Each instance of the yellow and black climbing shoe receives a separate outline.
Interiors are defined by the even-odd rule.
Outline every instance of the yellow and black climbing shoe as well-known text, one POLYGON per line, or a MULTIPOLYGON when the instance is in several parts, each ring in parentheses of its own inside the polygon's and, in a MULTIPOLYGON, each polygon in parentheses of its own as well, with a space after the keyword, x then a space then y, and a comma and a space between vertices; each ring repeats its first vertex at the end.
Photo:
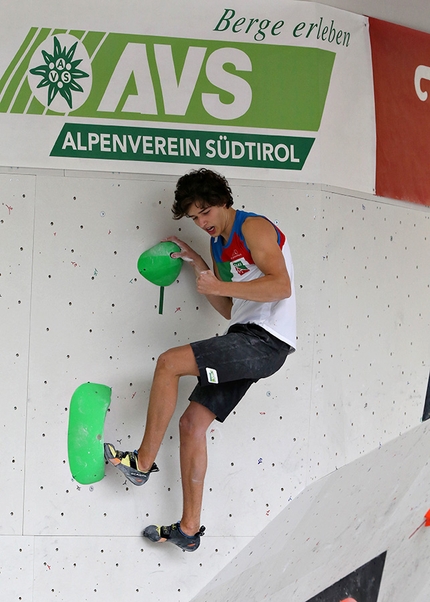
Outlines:
POLYGON ((146 472, 138 470, 137 451, 132 452, 128 451, 124 452, 115 449, 113 445, 109 443, 104 443, 104 455, 106 460, 111 464, 123 472, 126 477, 135 485, 139 486, 145 484, 152 472, 158 472, 159 470, 156 464, 154 463, 149 471, 146 472))

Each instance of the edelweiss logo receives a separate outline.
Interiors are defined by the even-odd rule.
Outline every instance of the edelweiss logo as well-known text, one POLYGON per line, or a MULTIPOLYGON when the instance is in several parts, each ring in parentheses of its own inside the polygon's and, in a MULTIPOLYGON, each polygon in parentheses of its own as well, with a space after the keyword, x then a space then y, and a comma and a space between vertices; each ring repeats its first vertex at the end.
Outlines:
POLYGON ((91 69, 90 60, 83 44, 73 36, 66 34, 57 34, 46 39, 35 52, 30 63, 29 76, 29 82, 33 93, 44 106, 58 112, 64 113, 81 106, 88 96, 91 88, 91 69), (84 87, 76 80, 86 80, 84 87))
POLYGON ((248 272, 249 272, 249 268, 244 264, 242 260, 237 261, 233 262, 233 265, 239 275, 242 275, 248 272))

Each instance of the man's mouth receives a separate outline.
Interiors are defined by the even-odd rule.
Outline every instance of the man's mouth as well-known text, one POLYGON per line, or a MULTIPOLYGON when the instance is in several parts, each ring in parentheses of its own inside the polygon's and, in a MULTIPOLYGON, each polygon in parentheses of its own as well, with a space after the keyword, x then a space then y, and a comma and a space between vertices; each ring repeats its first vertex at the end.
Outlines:
POLYGON ((215 231, 215 227, 213 226, 210 227, 205 230, 207 231, 209 235, 213 235, 215 231))

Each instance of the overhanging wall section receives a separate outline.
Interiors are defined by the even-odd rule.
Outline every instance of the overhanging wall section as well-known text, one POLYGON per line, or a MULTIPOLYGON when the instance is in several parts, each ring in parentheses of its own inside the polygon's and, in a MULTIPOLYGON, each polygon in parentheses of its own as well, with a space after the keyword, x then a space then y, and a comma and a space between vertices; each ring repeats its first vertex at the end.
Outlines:
POLYGON ((192 602, 244 602, 250 600, 321 602, 335 600, 365 600, 369 602, 401 602, 406 599, 421 602, 427 601, 430 582, 426 568, 430 554, 429 530, 424 525, 424 517, 430 502, 427 484, 429 478, 430 426, 426 424, 418 427, 310 485, 251 542, 238 555, 215 579, 194 598, 192 602), (381 559, 379 566, 364 572, 363 568, 375 559, 381 559), (336 587, 341 581, 343 587, 336 587))

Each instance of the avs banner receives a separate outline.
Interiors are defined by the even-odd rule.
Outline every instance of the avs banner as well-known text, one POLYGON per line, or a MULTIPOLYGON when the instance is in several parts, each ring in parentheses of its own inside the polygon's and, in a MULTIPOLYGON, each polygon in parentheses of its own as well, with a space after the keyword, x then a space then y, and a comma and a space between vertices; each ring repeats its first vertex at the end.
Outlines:
POLYGON ((61 3, 47 0, 37 5, 25 0, 17 6, 1 0, 2 15, 0 45, 0 165, 131 172, 179 174, 193 166, 210 165, 228 176, 327 183, 368 192, 374 192, 375 154, 373 88, 367 18, 317 4, 279 0, 268 4, 261 1, 204 3, 184 0, 180 5, 165 0, 138 2, 134 0, 70 3, 67 8, 61 3))

